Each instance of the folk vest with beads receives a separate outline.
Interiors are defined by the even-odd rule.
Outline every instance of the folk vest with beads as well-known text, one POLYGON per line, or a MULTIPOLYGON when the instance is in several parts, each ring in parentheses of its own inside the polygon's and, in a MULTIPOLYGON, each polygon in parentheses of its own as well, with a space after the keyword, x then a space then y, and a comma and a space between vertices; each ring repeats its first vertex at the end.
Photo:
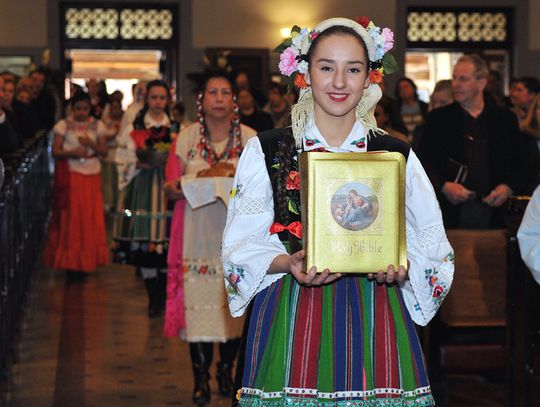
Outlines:
MULTIPOLYGON (((280 146, 287 135, 292 136, 292 129, 289 127, 286 128, 270 130, 257 134, 265 157, 265 163, 272 186, 274 201, 274 222, 285 224, 301 220, 300 210, 299 193, 296 191, 288 196, 289 199, 299 201, 293 204, 297 209, 298 214, 288 211, 288 216, 280 210, 277 199, 278 187, 277 177, 278 175, 280 146)), ((373 135, 368 135, 367 151, 380 151, 382 150, 401 153, 407 161, 410 151, 410 146, 404 142, 388 135, 373 135)), ((279 237, 282 242, 289 242, 292 253, 301 248, 301 242, 294 236, 287 231, 279 232, 279 237)), ((298 163, 293 159, 299 154, 294 147, 290 157, 291 163, 298 163)), ((297 170, 297 164, 291 166, 291 170, 297 170)), ((284 186, 285 181, 281 182, 284 186)))

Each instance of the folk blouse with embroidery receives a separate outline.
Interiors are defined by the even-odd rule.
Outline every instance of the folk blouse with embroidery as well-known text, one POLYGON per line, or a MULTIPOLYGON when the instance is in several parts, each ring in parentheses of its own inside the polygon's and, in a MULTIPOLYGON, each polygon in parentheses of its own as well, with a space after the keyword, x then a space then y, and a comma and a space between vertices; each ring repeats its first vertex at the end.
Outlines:
MULTIPOLYGON (((233 316, 241 316, 254 296, 286 274, 267 274, 270 265, 276 257, 287 252, 285 247, 276 234, 270 234, 269 230, 274 220, 274 206, 272 188, 259 138, 255 137, 248 141, 239 162, 228 208, 228 215, 222 243, 222 258, 230 310, 233 316)), ((407 256, 410 263, 407 280, 400 284, 406 306, 413 320, 420 325, 426 325, 436 313, 451 286, 454 269, 453 250, 447 239, 438 203, 432 186, 416 155, 411 149, 406 164, 406 222, 407 256)), ((322 148, 332 152, 366 152, 367 142, 362 124, 357 122, 341 146, 337 148, 329 145, 313 123, 309 126, 303 141, 305 152, 322 148)))

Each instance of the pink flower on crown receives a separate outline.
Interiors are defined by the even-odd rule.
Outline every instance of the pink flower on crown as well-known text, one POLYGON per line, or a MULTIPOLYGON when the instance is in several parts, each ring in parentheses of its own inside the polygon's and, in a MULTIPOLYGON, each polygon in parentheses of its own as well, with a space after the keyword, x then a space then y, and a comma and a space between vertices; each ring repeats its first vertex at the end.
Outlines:
POLYGON ((291 46, 286 49, 283 52, 280 56, 280 61, 278 66, 281 73, 286 76, 290 76, 297 68, 297 61, 296 59, 298 55, 297 50, 291 46))
POLYGON ((385 38, 384 53, 388 52, 389 50, 393 48, 394 44, 394 33, 388 28, 383 28, 382 32, 382 36, 385 38))

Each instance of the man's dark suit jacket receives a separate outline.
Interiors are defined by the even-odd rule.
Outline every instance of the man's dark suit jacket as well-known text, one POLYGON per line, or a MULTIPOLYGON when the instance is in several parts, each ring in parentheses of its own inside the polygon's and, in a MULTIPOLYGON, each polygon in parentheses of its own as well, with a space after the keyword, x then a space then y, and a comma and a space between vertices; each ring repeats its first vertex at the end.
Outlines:
MULTIPOLYGON (((440 191, 445 182, 453 182, 456 175, 456 167, 455 162, 468 165, 464 135, 464 123, 467 112, 456 102, 446 106, 432 111, 427 116, 423 135, 418 150, 419 157, 433 185, 439 199, 446 228, 458 228, 460 205, 452 205, 440 191)), ((491 177, 491 189, 500 184, 506 184, 516 193, 520 193, 524 187, 523 166, 520 162, 519 151, 520 136, 517 119, 514 114, 507 109, 486 103, 483 113, 486 119, 488 138, 489 158, 491 177)))

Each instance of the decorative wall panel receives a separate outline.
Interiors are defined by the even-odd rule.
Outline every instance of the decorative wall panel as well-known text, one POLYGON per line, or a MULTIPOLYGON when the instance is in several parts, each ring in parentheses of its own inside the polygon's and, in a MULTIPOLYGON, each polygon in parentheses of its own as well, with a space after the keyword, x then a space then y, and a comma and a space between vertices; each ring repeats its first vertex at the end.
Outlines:
POLYGON ((130 41, 136 43, 160 42, 165 43, 176 40, 176 13, 174 7, 161 6, 156 4, 138 4, 136 8, 132 7, 126 7, 121 4, 107 3, 106 7, 97 5, 93 3, 70 3, 62 3, 62 28, 64 40, 72 44, 109 40, 130 41))
POLYGON ((443 8, 409 7, 407 14, 407 44, 408 48, 496 48, 505 48, 511 45, 512 17, 512 10, 508 8, 484 8, 480 9, 468 8, 443 8))

